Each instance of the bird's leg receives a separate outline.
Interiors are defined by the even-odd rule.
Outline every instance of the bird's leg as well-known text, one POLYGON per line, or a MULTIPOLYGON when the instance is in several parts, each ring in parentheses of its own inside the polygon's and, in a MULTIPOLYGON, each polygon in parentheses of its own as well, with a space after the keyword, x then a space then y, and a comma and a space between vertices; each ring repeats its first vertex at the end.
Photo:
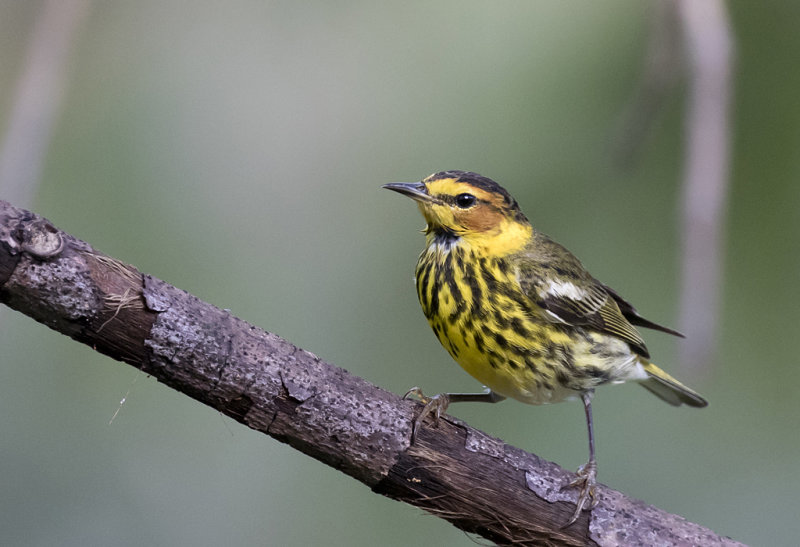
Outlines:
POLYGON ((578 478, 567 485, 569 487, 580 487, 580 492, 575 511, 570 520, 562 527, 566 528, 576 521, 585 507, 591 497, 591 501, 587 507, 590 511, 597 504, 596 493, 596 482, 597 466, 595 457, 594 436, 591 403, 593 391, 588 391, 581 394, 584 405, 588 429, 589 445, 589 459, 587 463, 579 468, 577 472, 578 478))
POLYGON ((480 402, 495 403, 503 400, 507 397, 497 394, 487 387, 482 393, 442 393, 429 397, 425 395, 419 387, 414 387, 404 394, 404 399, 414 396, 421 401, 424 405, 423 409, 413 422, 411 441, 412 445, 416 438, 417 433, 425 419, 429 414, 433 413, 435 424, 451 403, 458 402, 480 402))

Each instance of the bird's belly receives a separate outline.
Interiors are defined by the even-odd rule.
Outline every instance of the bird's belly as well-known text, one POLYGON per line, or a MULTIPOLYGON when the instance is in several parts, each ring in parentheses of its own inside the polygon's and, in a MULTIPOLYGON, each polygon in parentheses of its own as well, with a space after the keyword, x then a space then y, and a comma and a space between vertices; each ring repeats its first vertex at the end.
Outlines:
POLYGON ((534 405, 554 403, 577 397, 581 393, 603 384, 645 379, 647 376, 637 355, 623 342, 615 338, 580 329, 566 331, 553 324, 530 322, 526 325, 528 337, 522 337, 513 332, 490 325, 471 333, 462 327, 442 322, 434 329, 443 345, 462 368, 477 380, 498 394, 534 405))
POLYGON ((468 373, 482 384, 490 388, 495 393, 527 403, 536 405, 554 403, 577 397, 581 391, 566 387, 555 380, 555 375, 536 373, 529 369, 515 368, 510 365, 512 361, 494 366, 490 365, 487 355, 472 351, 466 351, 455 358, 456 362, 468 373))
POLYGON ((525 371, 516 370, 509 367, 495 368, 487 365, 486 356, 478 355, 465 355, 456 360, 463 369, 482 384, 488 387, 495 393, 529 404, 537 405, 553 403, 575 398, 579 395, 580 391, 568 388, 546 378, 541 375, 525 371))

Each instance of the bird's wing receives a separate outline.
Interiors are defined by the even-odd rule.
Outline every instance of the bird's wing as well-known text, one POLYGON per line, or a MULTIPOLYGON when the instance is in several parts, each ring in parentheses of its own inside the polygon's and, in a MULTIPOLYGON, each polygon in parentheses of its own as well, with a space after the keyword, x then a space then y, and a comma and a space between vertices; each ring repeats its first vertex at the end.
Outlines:
POLYGON ((615 300, 623 315, 631 324, 660 331, 680 337, 685 337, 682 333, 670 328, 651 321, 641 316, 635 308, 625 300, 614 290, 608 286, 594 280, 603 287, 606 292, 615 300))
POLYGON ((535 302, 557 321, 572 325, 585 327, 618 337, 628 343, 634 351, 645 357, 649 356, 644 340, 632 324, 625 318, 615 300, 604 289, 602 285, 592 284, 581 286, 568 281, 550 280, 536 289, 535 302))
MULTIPOLYGON (((583 267, 577 258, 564 248, 540 234, 538 239, 520 259, 517 272, 519 283, 524 293, 545 312, 546 317, 554 322, 587 328, 618 337, 630 345, 633 350, 644 357, 649 357, 649 353, 641 336, 622 311, 615 292, 607 290, 603 284, 596 281, 583 267)), ((620 298, 625 309, 635 311, 629 304, 620 298)))

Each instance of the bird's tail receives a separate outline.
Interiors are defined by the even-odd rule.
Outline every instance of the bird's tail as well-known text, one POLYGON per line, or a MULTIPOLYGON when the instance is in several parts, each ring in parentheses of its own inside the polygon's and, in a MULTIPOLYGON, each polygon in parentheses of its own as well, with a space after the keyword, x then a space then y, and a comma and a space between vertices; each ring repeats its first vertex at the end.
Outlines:
POLYGON ((684 385, 651 362, 644 363, 644 368, 650 378, 640 382, 642 386, 663 400, 672 405, 677 406, 684 404, 694 407, 705 407, 708 403, 701 395, 684 385))

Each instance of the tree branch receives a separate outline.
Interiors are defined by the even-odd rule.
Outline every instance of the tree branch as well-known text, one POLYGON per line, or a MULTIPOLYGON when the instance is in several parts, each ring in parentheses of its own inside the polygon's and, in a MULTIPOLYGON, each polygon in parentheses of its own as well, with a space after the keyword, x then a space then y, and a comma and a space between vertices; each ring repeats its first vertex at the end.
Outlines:
POLYGON ((572 489, 560 489, 575 476, 555 465, 502 442, 447 416, 436 428, 424 427, 413 446, 408 445, 416 405, 358 378, 275 335, 255 327, 168 284, 94 250, 91 246, 55 228, 45 219, 0 200, 0 301, 48 326, 115 359, 131 364, 171 387, 260 432, 265 433, 361 481, 377 493, 418 506, 468 532, 477 533, 499 544, 596 545, 640 544, 679 545, 738 545, 707 529, 600 485, 597 507, 564 531, 559 527, 568 520, 578 494, 572 489))

